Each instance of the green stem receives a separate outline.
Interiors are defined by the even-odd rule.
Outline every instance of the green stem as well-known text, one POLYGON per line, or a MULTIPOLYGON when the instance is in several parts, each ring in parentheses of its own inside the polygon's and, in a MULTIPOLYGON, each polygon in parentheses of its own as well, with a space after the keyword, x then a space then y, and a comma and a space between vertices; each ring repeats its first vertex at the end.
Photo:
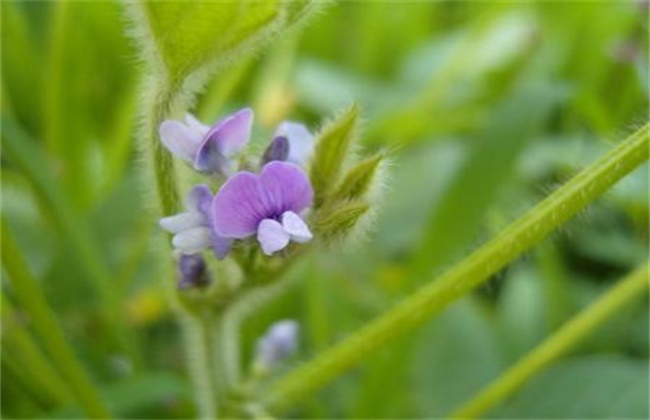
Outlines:
POLYGON ((606 191, 616 182, 648 159, 648 123, 615 147, 599 160, 590 165, 495 237, 464 260, 459 263, 347 339, 341 342, 280 380, 267 392, 260 396, 262 404, 273 410, 281 409, 301 400, 303 396, 318 389, 394 338, 421 324, 459 298, 465 295, 525 252, 606 191))
POLYGON ((197 316, 186 314, 181 319, 186 345, 186 349, 185 353, 188 358, 188 362, 189 372, 192 379, 198 411, 198 417, 207 419, 217 418, 217 388, 213 373, 212 361, 214 353, 213 348, 213 343, 209 329, 206 321, 197 316))
POLYGON ((452 413, 449 418, 475 418, 481 416, 521 387, 524 383, 541 370, 559 357, 632 300, 639 297, 648 287, 648 264, 646 263, 620 282, 585 310, 571 320, 550 337, 510 368, 495 381, 478 393, 478 395, 452 413))
POLYGON ((181 100, 177 90, 167 82, 165 77, 154 74, 148 82, 149 89, 145 89, 146 94, 145 98, 150 103, 145 103, 144 108, 146 113, 145 118, 144 136, 146 140, 146 149, 149 155, 149 160, 152 167, 160 209, 163 215, 171 215, 179 211, 180 204, 175 167, 171 154, 164 148, 159 137, 159 130, 160 124, 177 110, 181 108, 181 100))
POLYGON ((2 262, 8 274, 12 289, 21 305, 29 315, 34 327, 45 344, 48 351, 61 373, 67 380, 73 394, 77 399, 90 418, 108 418, 109 414, 93 384, 77 359, 72 349, 67 342, 60 326, 57 321, 35 279, 29 271, 23 258, 8 228, 6 221, 2 218, 2 262))

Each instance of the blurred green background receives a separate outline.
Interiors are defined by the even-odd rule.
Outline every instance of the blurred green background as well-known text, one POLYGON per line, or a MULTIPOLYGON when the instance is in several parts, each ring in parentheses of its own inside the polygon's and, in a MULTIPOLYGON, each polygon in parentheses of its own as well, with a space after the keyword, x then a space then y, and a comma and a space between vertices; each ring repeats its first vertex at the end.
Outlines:
MULTIPOLYGON (((289 274, 300 278, 295 288, 247 321, 241 339, 247 363, 256 339, 275 319, 296 317, 303 327, 299 355, 280 369, 279 375, 354 331, 498 231, 648 117, 648 11, 643 2, 438 2, 425 3, 345 2, 329 6, 299 31, 283 37, 256 56, 221 71, 199 97, 194 112, 209 124, 231 110, 250 104, 256 113, 255 141, 259 150, 282 119, 304 120, 315 131, 322 120, 356 99, 364 108, 364 146, 369 151, 384 147, 395 149, 381 205, 369 232, 345 247, 312 255, 289 274)), ((2 155, 2 212, 75 349, 116 416, 123 418, 186 418, 195 415, 179 332, 162 279, 166 238, 157 228, 152 188, 142 175, 136 137, 140 67, 120 4, 107 2, 2 2, 2 141, 13 135, 12 147, 2 155), (93 278, 111 277, 116 298, 107 303, 93 278), (114 326, 99 321, 105 306, 116 315, 114 326)), ((625 179, 562 230, 422 328, 368 357, 363 364, 287 414, 302 418, 392 418, 441 417, 468 398, 643 260, 648 254, 648 165, 625 179)), ((564 359, 543 372, 488 416, 496 418, 648 418, 648 298, 626 308, 564 359)), ((2 417, 77 417, 83 415, 67 396, 53 393, 36 361, 43 350, 3 277, 2 316, 2 417)))

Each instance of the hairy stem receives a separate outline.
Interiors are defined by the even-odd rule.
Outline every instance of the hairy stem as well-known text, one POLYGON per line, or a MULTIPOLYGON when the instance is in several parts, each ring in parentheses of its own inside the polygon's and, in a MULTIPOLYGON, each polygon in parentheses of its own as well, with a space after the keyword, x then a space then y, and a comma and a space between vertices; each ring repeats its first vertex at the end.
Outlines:
POLYGON ((38 285, 37 281, 29 271, 25 262, 10 232, 6 221, 2 218, 2 263, 8 275, 12 289, 21 305, 29 315, 32 323, 62 375, 66 378, 71 391, 89 417, 94 418, 109 418, 109 414, 93 384, 76 357, 74 352, 66 340, 63 332, 54 314, 48 305, 46 299, 38 285))
POLYGON ((158 76, 151 76, 148 84, 145 108, 145 116, 143 133, 146 140, 146 148, 151 166, 161 213, 166 216, 176 213, 180 206, 179 194, 174 164, 171 154, 163 147, 158 134, 160 124, 172 114, 181 107, 181 101, 176 89, 168 83, 164 77, 158 76))
POLYGON ((590 165, 483 246, 459 263, 359 331, 280 380, 267 392, 260 396, 261 401, 267 408, 277 410, 298 402, 305 395, 320 388, 363 359, 371 352, 380 348, 392 339, 421 324, 459 298, 467 294, 480 284, 525 252, 606 191, 616 182, 648 159, 648 123, 615 147, 599 160, 590 165))
POLYGON ((481 391, 475 397, 452 413, 449 418, 475 418, 481 416, 522 386, 529 379, 568 350, 632 300, 638 297, 648 289, 648 262, 622 280, 603 296, 578 315, 572 319, 554 334, 530 352, 497 379, 481 391))

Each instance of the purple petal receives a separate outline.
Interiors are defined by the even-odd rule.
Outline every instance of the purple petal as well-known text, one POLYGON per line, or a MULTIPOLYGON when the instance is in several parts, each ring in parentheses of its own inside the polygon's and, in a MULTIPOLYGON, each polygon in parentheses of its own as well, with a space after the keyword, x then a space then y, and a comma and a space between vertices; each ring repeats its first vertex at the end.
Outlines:
POLYGON ((233 243, 233 239, 229 238, 225 238, 220 236, 212 229, 212 234, 211 238, 212 246, 214 253, 217 259, 224 259, 228 255, 232 248, 233 243))
POLYGON ((257 239, 259 242, 264 253, 269 256, 287 246, 290 240, 289 235, 284 229, 280 223, 271 219, 264 219, 259 225, 257 233, 257 239))
POLYGON ((194 211, 202 213, 207 217, 209 217, 211 204, 213 199, 213 195, 209 187, 205 184, 195 185, 185 198, 185 206, 188 211, 194 211))
POLYGON ((228 180, 220 189, 212 203, 212 219, 215 230, 218 235, 229 238, 245 238, 255 233, 259 224, 263 219, 278 218, 286 211, 292 211, 298 213, 311 204, 313 196, 312 188, 307 177, 303 171, 295 165, 284 162, 275 161, 266 165, 259 176, 248 172, 240 172, 228 180))
POLYGON ((201 144, 202 137, 196 134, 180 121, 168 120, 162 123, 160 127, 159 132, 163 145, 173 154, 182 159, 190 161, 194 160, 201 144))
POLYGON ((289 121, 283 121, 278 127, 275 133, 275 136, 283 136, 287 138, 289 142, 289 155, 283 160, 303 166, 311 156, 314 146, 314 137, 310 132, 305 125, 289 121))
POLYGON ((209 126, 202 123, 196 118, 191 114, 187 113, 185 117, 185 122, 188 128, 194 133, 202 139, 203 139, 210 129, 209 126))
POLYGON ((263 197, 265 202, 265 206, 269 211, 267 216, 279 217, 286 211, 292 211, 298 214, 307 207, 311 205, 313 197, 313 191, 310 183, 305 173, 296 165, 284 162, 274 161, 264 166, 260 175, 260 179, 265 193, 263 197))
POLYGON ((253 111, 249 108, 245 108, 232 115, 225 118, 212 127, 206 135, 204 140, 199 149, 195 161, 195 168, 201 171, 225 173, 227 160, 243 149, 249 139, 251 131, 253 119, 253 111))
POLYGON ((261 167, 268 163, 275 160, 282 161, 286 161, 289 155, 289 142, 287 138, 282 136, 279 136, 274 138, 267 148, 263 155, 261 159, 261 167))
POLYGON ((265 209, 261 200, 261 192, 259 180, 255 174, 248 172, 239 172, 224 183, 212 203, 211 213, 215 231, 218 235, 229 238, 244 238, 254 234, 260 221, 265 218, 265 209))

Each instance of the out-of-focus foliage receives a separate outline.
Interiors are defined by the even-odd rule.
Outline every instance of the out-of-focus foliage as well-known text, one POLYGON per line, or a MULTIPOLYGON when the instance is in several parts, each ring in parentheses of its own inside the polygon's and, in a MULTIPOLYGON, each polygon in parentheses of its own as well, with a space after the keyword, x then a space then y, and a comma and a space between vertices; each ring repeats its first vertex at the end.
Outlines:
MULTIPOLYGON (((588 3, 524 2, 343 2, 329 7, 300 32, 292 33, 262 53, 219 72, 198 100, 195 111, 207 121, 244 104, 252 104, 263 128, 254 137, 259 149, 282 118, 301 119, 313 123, 356 100, 362 107, 367 151, 393 150, 383 205, 370 233, 353 246, 313 256, 288 274, 301 280, 287 294, 248 320, 242 335, 243 363, 248 363, 257 337, 277 318, 298 318, 303 332, 300 354, 283 372, 344 337, 500 229, 585 164, 602 154, 614 140, 643 122, 648 110, 647 8, 633 2, 588 3)), ((2 209, 27 260, 77 352, 117 418, 185 418, 195 415, 180 336, 162 286, 159 249, 164 239, 150 210, 152 186, 143 184, 135 146, 137 89, 143 76, 120 2, 2 2, 2 209)), ((559 233, 423 328, 368 357, 364 364, 288 414, 303 418, 441 417, 465 401, 648 255, 648 165, 624 180, 559 233)), ((494 418, 585 417, 648 417, 648 301, 644 299, 619 314, 566 358, 538 376, 519 393, 489 415, 494 418)), ((3 278, 2 415, 6 417, 69 417, 82 415, 65 393, 57 392, 57 374, 3 278)), ((164 41, 171 66, 178 72, 207 58, 182 49, 185 31, 164 41)), ((195 21, 182 18, 188 6, 180 1, 164 19, 152 12, 156 25, 170 25, 175 14, 185 26, 195 21)), ((206 13, 199 13, 201 27, 213 35, 206 13)))

